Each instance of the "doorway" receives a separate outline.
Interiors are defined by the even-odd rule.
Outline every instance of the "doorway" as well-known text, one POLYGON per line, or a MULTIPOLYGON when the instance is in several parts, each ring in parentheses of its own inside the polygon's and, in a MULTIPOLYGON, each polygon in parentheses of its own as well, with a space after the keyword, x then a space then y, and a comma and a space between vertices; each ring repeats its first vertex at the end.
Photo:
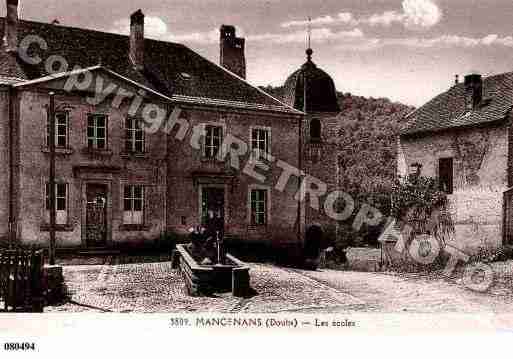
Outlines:
POLYGON ((204 187, 201 191, 201 224, 213 235, 217 230, 222 237, 224 230, 224 219, 225 215, 224 211, 225 203, 225 192, 224 188, 212 187, 204 187))
POLYGON ((87 201, 86 206, 86 243, 87 247, 102 247, 106 246, 107 238, 107 217, 108 189, 107 185, 101 184, 86 184, 86 197, 87 201))

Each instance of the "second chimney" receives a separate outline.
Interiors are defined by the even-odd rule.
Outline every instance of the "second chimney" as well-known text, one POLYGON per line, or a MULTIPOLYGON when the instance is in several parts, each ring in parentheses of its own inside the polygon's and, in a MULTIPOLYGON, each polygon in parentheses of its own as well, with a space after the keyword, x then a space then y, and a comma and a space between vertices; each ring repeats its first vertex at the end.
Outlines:
POLYGON ((481 103, 483 95, 482 76, 476 73, 465 76, 464 82, 465 90, 465 96, 466 106, 468 110, 473 110, 478 108, 481 103))
POLYGON ((7 0, 6 2, 7 8, 3 41, 6 51, 11 52, 16 52, 18 45, 18 20, 19 22, 18 13, 18 0, 7 0))
POLYGON ((222 25, 220 29, 220 65, 242 78, 246 79, 245 45, 245 39, 236 37, 236 30, 234 26, 228 25, 222 25))
POLYGON ((135 68, 140 71, 144 69, 144 22, 145 16, 140 9, 132 14, 130 18, 130 41, 129 56, 135 68))

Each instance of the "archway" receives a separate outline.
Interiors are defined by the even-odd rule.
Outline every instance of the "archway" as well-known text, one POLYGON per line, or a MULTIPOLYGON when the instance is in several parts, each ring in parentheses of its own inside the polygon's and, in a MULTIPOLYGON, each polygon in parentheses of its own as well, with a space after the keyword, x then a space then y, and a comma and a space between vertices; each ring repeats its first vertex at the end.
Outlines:
POLYGON ((321 246, 324 234, 322 228, 318 225, 311 225, 307 230, 305 234, 305 240, 304 253, 306 258, 317 258, 320 254, 321 250, 321 246))

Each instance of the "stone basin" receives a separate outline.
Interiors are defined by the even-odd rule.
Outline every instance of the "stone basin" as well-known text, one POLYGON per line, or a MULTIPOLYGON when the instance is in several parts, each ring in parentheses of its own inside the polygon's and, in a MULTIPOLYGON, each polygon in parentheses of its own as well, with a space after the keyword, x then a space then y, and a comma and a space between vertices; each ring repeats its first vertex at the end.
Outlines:
POLYGON ((248 294, 250 287, 249 268, 246 264, 230 254, 226 254, 226 264, 203 265, 197 262, 190 253, 187 245, 178 244, 173 256, 173 267, 179 269, 184 279, 188 294, 192 296, 209 295, 218 292, 227 292, 231 291, 234 296, 244 296, 248 294))

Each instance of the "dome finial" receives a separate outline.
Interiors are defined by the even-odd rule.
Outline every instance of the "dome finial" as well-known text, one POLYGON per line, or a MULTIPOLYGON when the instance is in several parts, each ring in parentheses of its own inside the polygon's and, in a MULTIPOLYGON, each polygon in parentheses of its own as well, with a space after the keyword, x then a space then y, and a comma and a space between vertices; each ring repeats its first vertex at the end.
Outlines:
POLYGON ((306 51, 307 59, 308 62, 311 62, 312 58, 313 50, 310 48, 309 47, 306 51))

